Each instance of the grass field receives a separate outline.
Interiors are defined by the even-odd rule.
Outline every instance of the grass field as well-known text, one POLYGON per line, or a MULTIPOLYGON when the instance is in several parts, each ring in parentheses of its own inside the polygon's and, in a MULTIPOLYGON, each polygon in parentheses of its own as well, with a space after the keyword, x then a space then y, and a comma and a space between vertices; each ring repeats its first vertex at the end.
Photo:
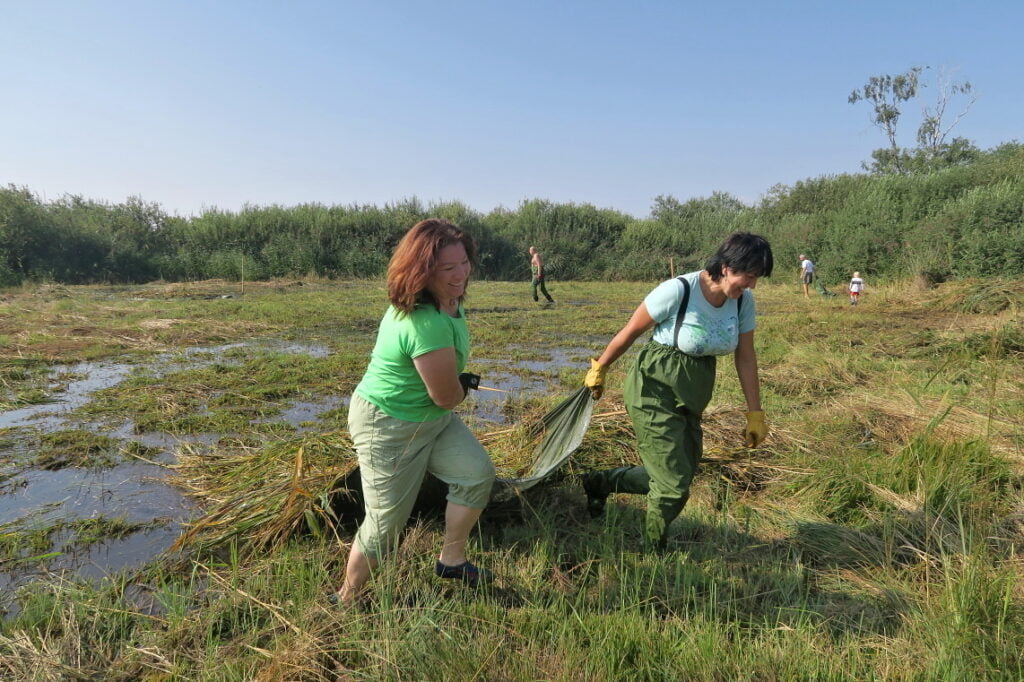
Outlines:
MULTIPOLYGON (((178 551, 157 558, 143 570, 95 581, 57 574, 17 590, 17 613, 0 623, 0 679, 37 680, 559 680, 1022 679, 1024 667, 1024 284, 983 279, 919 289, 906 282, 870 288, 855 308, 843 296, 805 300, 794 280, 759 284, 756 342, 770 439, 757 451, 740 448, 743 404, 730 359, 720 361, 716 395, 706 415, 705 458, 688 507, 672 527, 666 554, 641 552, 642 498, 612 497, 603 519, 588 518, 578 473, 638 459, 620 398, 627 356, 613 367, 587 437, 562 474, 512 504, 485 512, 470 553, 499 575, 494 588, 473 592, 437 582, 431 570, 441 537, 440 518, 427 512, 412 522, 399 551, 375 576, 367 606, 347 612, 329 604, 325 595, 337 585, 354 526, 335 490, 353 470, 342 401, 302 430, 280 418, 294 402, 347 397, 361 376, 385 302, 383 283, 322 281, 251 283, 210 282, 120 287, 37 286, 7 291, 0 300, 0 408, 11 410, 49 399, 47 375, 52 365, 108 359, 185 358, 165 373, 138 372, 90 397, 75 413, 92 420, 131 421, 137 433, 214 434, 212 441, 180 447, 173 466, 177 484, 198 500, 203 511, 178 551), (324 353, 287 353, 239 347, 231 358, 189 363, 185 348, 216 346, 255 339, 325 348, 324 353)), ((587 363, 622 325, 653 284, 552 282, 553 307, 533 304, 526 283, 482 282, 472 285, 467 307, 473 342, 471 366, 490 385, 512 389, 490 420, 474 409, 468 419, 505 475, 524 469, 530 454, 529 425, 582 382, 587 363)), ((147 451, 82 432, 40 436, 39 451, 69 467, 94 466, 147 451)), ((0 562, 46 549, 39 535, 0 527, 0 562)), ((0 452, 10 465, 41 466, 35 455, 0 452)), ((21 430, 0 429, 0 448, 25 436, 21 430)), ((128 531, 107 519, 109 533, 128 531)))

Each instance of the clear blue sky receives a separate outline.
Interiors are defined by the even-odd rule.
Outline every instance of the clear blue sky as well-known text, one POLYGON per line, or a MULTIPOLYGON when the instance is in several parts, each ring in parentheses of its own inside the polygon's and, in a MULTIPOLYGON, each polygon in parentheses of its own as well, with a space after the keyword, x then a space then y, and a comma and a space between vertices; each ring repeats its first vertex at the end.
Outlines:
MULTIPOLYGON (((135 194, 185 216, 212 206, 236 211, 245 204, 382 204, 415 196, 425 203, 457 199, 482 212, 530 198, 593 204, 644 217, 659 193, 683 200, 724 190, 751 204, 774 184, 852 171, 885 139, 870 123, 868 104, 848 105, 847 95, 873 75, 901 72, 914 65, 942 67, 978 88, 979 99, 954 132, 985 148, 1024 137, 1024 51, 1020 47, 1024 1, 738 1, 418 1, 306 2, 32 0, 4 3, 0 22, 0 183, 27 187, 49 201, 68 193, 118 203, 135 194)), ((918 121, 919 104, 909 104, 906 119, 918 121)), ((903 143, 913 144, 913 129, 906 129, 903 143)))

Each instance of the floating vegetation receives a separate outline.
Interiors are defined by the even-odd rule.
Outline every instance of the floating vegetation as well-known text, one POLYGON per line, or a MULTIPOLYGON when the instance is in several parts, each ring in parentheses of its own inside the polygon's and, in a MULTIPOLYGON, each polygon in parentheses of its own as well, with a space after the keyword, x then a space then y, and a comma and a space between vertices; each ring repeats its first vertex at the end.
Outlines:
POLYGON ((119 440, 80 429, 73 429, 43 434, 40 438, 40 444, 33 463, 36 467, 52 471, 69 467, 92 468, 106 468, 114 466, 128 456, 153 456, 157 451, 134 442, 126 444, 119 440))
POLYGON ((123 538, 142 530, 164 524, 164 519, 147 522, 131 522, 124 516, 110 517, 103 515, 78 519, 46 519, 45 515, 36 513, 28 517, 0 525, 0 564, 21 564, 45 562, 73 549, 80 550, 108 540, 123 538))

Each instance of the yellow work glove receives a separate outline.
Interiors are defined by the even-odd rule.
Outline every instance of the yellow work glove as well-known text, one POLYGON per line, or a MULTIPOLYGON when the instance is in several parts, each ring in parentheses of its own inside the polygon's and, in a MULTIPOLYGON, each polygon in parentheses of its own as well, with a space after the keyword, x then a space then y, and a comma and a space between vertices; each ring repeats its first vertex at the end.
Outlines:
POLYGON ((584 385, 591 390, 592 399, 597 400, 602 396, 603 392, 605 375, 608 368, 600 364, 597 359, 591 358, 591 367, 585 376, 584 385))
POLYGON ((766 424, 763 411, 758 410, 746 412, 747 425, 744 431, 744 435, 747 447, 756 447, 764 441, 768 432, 768 428, 766 424))

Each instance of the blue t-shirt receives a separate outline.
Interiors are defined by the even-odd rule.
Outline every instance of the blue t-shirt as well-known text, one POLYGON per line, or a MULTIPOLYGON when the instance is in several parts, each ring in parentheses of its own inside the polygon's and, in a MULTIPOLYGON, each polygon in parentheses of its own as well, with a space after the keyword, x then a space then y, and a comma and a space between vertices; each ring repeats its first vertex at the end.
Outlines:
MULTIPOLYGON (((678 339, 678 349, 688 355, 701 356, 723 355, 733 352, 738 344, 739 334, 749 332, 756 327, 753 291, 747 289, 742 293, 743 303, 738 315, 738 300, 729 299, 719 308, 713 307, 705 298, 700 287, 698 271, 684 275, 690 286, 690 296, 678 339)), ((662 283, 648 294, 644 301, 649 314, 657 322, 651 339, 669 347, 673 346, 676 315, 683 296, 683 284, 676 279, 671 279, 662 283)))

